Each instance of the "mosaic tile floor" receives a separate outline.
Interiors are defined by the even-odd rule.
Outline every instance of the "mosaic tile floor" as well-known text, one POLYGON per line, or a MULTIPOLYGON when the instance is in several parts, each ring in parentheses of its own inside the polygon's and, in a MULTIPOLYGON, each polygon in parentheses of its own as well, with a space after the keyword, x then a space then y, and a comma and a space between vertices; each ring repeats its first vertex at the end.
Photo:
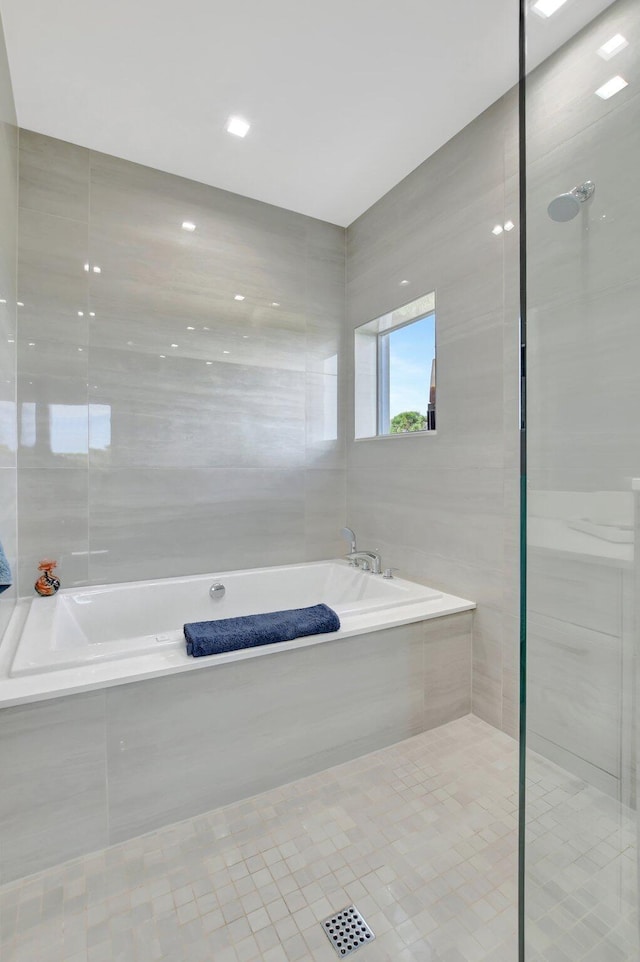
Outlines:
POLYGON ((638 859, 636 814, 574 776, 537 755, 529 755, 527 784, 526 927, 527 962, 636 962, 640 957, 638 929, 638 859))
MULTIPOLYGON (((4 962, 292 962, 303 960, 330 962, 338 958, 318 922, 353 901, 377 935, 357 956, 367 962, 516 962, 516 743, 477 719, 469 717, 247 801, 200 816, 0 888, 0 956, 4 962)), ((529 756, 527 874, 527 962, 634 962, 638 959, 637 830, 635 815, 572 775, 536 755, 529 756)))
POLYGON ((476 718, 469 717, 247 801, 226 807, 49 870, 0 889, 1 952, 3 962, 262 962, 335 961, 338 957, 318 922, 353 902, 376 934, 376 940, 359 949, 358 962, 515 962, 515 835, 517 820, 516 743, 476 718))

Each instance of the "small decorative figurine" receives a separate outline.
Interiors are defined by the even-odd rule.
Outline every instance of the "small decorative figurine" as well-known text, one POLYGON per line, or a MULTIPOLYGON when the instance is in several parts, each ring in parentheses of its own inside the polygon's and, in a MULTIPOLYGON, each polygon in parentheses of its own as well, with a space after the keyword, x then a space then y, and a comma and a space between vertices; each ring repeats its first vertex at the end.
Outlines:
POLYGON ((43 560, 39 565, 38 570, 44 573, 39 577, 34 586, 37 593, 42 596, 52 596, 60 589, 60 580, 52 574, 57 565, 57 561, 47 560, 43 560))

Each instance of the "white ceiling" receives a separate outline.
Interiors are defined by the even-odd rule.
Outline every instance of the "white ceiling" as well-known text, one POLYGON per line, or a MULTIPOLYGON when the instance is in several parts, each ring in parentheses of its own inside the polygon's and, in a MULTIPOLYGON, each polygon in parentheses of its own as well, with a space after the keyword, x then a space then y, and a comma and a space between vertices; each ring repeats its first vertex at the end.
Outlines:
MULTIPOLYGON (((0 0, 20 126, 346 226, 517 81, 517 0, 54 0, 0 0), (228 134, 223 127, 230 113, 245 116, 253 125, 244 141, 228 134)), ((530 50, 537 61, 612 0, 570 0, 550 21, 531 16, 530 50)))

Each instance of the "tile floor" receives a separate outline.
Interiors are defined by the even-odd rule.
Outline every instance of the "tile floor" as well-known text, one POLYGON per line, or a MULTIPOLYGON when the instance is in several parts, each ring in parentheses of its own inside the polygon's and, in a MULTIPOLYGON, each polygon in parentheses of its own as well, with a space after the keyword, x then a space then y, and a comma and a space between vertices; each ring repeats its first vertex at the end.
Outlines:
POLYGON ((638 929, 638 859, 636 814, 620 805, 613 799, 536 754, 528 757, 526 873, 526 962, 636 962, 640 957, 638 929))
POLYGON ((377 937, 357 953, 360 962, 515 962, 516 830, 517 821, 516 744, 510 738, 470 716, 325 772, 65 864, 0 889, 1 952, 2 962, 255 962, 296 962, 301 959, 334 962, 338 957, 318 922, 352 902, 361 910, 377 937))
MULTIPOLYGON (((510 738, 470 716, 325 772, 71 862, 0 889, 0 957, 3 962, 201 962, 334 962, 338 958, 318 922, 353 901, 377 934, 357 955, 364 962, 516 962, 517 746, 510 738)), ((598 791, 537 755, 529 756, 527 823, 527 962, 637 962, 638 952, 636 817, 598 791)))

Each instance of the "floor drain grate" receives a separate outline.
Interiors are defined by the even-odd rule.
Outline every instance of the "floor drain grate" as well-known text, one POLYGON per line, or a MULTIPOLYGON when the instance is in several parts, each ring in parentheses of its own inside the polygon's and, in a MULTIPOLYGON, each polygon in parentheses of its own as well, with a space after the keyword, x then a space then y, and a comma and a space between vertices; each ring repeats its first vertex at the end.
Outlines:
POLYGON ((365 944, 374 940, 375 935, 355 906, 351 905, 322 922, 322 926, 331 943, 340 957, 346 957, 365 944))

